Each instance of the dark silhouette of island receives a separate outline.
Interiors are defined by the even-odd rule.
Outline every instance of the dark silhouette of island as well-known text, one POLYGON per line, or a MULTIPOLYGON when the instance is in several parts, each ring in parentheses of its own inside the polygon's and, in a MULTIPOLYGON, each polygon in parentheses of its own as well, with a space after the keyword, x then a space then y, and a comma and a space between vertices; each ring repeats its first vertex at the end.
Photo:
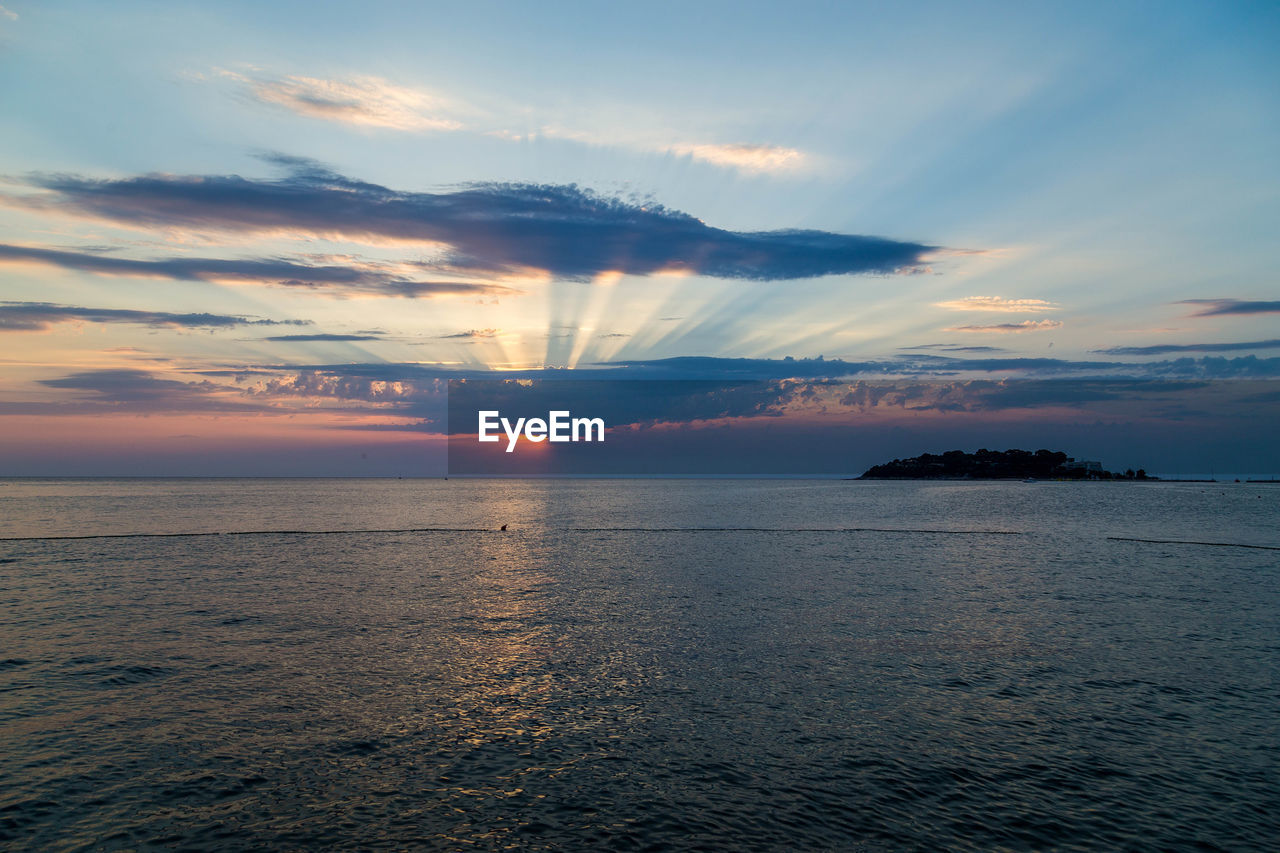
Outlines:
POLYGON ((928 454, 906 459, 896 459, 891 462, 873 466, 857 479, 1060 479, 1083 480, 1155 480, 1142 469, 1129 469, 1122 473, 1105 471, 1098 462, 1077 460, 1060 451, 1038 450, 1033 452, 1019 449, 1000 451, 981 449, 972 454, 954 449, 941 454, 928 454))

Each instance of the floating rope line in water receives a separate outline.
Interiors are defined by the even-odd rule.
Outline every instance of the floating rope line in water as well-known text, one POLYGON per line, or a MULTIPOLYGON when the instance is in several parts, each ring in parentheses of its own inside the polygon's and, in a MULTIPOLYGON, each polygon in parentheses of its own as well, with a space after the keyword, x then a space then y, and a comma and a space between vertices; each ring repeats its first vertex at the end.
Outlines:
MULTIPOLYGON (((109 539, 222 537, 368 535, 440 533, 479 533, 500 534, 508 531, 498 528, 435 528, 420 528, 335 530, 280 530, 135 533, 0 537, 0 542, 73 541, 109 539)), ((867 527, 833 528, 693 527, 576 527, 560 529, 568 532, 595 533, 721 533, 748 532, 800 534, 811 533, 872 533, 950 535, 1014 536, 1026 535, 1020 531, 990 530, 951 530, 867 527)), ((1107 536, 1106 540, 1156 544, 1191 545, 1280 551, 1280 546, 1236 543, 1107 536)))
MULTIPOLYGON (((133 533, 0 537, 0 542, 94 540, 102 539, 163 538, 275 536, 375 535, 384 534, 455 533, 507 533, 505 524, 502 528, 421 528, 330 530, 282 530, 133 533)), ((593 527, 589 528, 560 528, 572 532, 652 532, 656 533, 711 532, 826 533, 844 533, 867 532, 954 535, 1023 535, 1016 531, 904 529, 898 528, 771 528, 749 527, 695 527, 679 528, 657 527, 593 527)))
POLYGON ((1024 535, 1019 531, 987 530, 948 530, 859 527, 831 528, 771 528, 749 527, 593 527, 591 528, 568 528, 574 532, 765 532, 788 533, 840 533, 863 532, 902 533, 953 535, 1024 535))
POLYGON ((1280 546, 1200 541, 1151 539, 1141 538, 1108 536, 1107 540, 1135 542, 1154 544, 1167 544, 1190 545, 1222 547, 1228 547, 1280 551, 1280 546))
POLYGON ((276 530, 145 533, 94 534, 14 537, 0 537, 0 542, 43 541, 147 538, 213 537, 221 536, 244 537, 253 536, 284 536, 291 535, 314 536, 353 534, 398 534, 436 532, 459 533, 471 532, 496 533, 501 531, 487 528, 406 528, 401 529, 329 530, 276 530))

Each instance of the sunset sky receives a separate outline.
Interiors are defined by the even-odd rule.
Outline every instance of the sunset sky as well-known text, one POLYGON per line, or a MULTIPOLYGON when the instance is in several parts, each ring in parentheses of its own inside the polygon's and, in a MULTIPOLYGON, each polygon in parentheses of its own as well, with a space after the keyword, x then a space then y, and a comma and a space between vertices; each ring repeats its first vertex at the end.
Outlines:
MULTIPOLYGON (((935 382, 979 392, 1002 380, 1061 381, 1062 399, 1032 404, 1020 434, 1006 405, 990 419, 1000 444, 1032 444, 1066 422, 1102 418, 1130 443, 1081 448, 1098 454, 1140 446, 1120 405, 1103 413, 1079 403, 1080 381, 1171 382, 1280 379, 1280 286, 1274 269, 1280 219, 1280 8, 1272 3, 943 4, 749 3, 540 4, 93 3, 4 1, 0 14, 0 474, 420 474, 440 471, 444 385, 450 377, 539 377, 607 371, 610 377, 935 382)), ((1280 397, 1265 391, 1251 417, 1249 395, 1232 395, 1243 429, 1214 464, 1238 466, 1274 449, 1255 423, 1280 397)), ((1199 471, 1191 437, 1148 465, 1199 471)), ((958 447, 980 440, 985 406, 974 407, 950 435, 958 447)), ((768 411, 813 423, 791 388, 768 411)), ((904 454, 952 447, 944 424, 904 454)))

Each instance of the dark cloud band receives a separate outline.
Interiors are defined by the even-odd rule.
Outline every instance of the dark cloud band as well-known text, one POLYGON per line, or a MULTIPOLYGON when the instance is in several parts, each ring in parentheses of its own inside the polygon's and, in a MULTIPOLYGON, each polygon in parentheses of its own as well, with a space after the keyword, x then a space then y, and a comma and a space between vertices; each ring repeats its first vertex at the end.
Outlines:
POLYGON ((113 323, 139 325, 155 328, 196 328, 203 329, 251 326, 310 325, 311 321, 256 319, 240 316, 205 313, 180 313, 127 309, 90 308, 49 303, 21 302, 2 302, 0 306, 0 331, 44 331, 57 324, 71 322, 113 323))
POLYGON ((0 262, 42 263, 63 268, 105 275, 136 276, 191 281, 224 281, 267 284, 287 287, 324 288, 346 293, 414 297, 452 294, 473 295, 509 293, 509 288, 486 283, 410 280, 382 270, 361 266, 315 265, 280 259, 163 258, 159 259, 132 259, 82 252, 0 244, 0 262))
POLYGON ((235 176, 181 176, 153 175, 114 180, 95 180, 72 176, 48 176, 33 181, 55 195, 41 204, 126 224, 256 232, 286 229, 354 239, 399 240, 450 245, 455 253, 454 269, 535 268, 564 278, 585 278, 612 271, 643 276, 669 269, 728 279, 785 280, 838 274, 887 273, 917 266, 934 246, 875 237, 808 230, 737 232, 715 228, 683 212, 601 196, 573 185, 479 184, 446 193, 406 192, 350 179, 304 161, 276 157, 292 174, 280 180, 256 180, 235 176))
POLYGON ((1112 355, 1159 355, 1183 352, 1225 352, 1248 351, 1280 348, 1280 338, 1270 340, 1220 343, 1176 344, 1141 346, 1121 346, 1097 350, 1093 352, 1112 355))
POLYGON ((1251 301, 1223 298, 1217 299, 1197 299, 1183 300, 1176 304, 1185 304, 1201 306, 1194 316, 1237 315, 1245 315, 1269 313, 1280 313, 1280 301, 1251 301))

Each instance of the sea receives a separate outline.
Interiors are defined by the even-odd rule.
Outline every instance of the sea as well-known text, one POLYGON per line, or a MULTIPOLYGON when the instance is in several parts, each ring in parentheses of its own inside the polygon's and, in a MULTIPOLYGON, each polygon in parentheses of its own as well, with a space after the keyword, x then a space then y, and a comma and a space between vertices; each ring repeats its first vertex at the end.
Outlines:
POLYGON ((725 850, 1273 850, 1280 838, 1280 485, 1218 482, 868 482, 824 480, 4 479, 0 489, 0 847, 15 850, 725 850))

